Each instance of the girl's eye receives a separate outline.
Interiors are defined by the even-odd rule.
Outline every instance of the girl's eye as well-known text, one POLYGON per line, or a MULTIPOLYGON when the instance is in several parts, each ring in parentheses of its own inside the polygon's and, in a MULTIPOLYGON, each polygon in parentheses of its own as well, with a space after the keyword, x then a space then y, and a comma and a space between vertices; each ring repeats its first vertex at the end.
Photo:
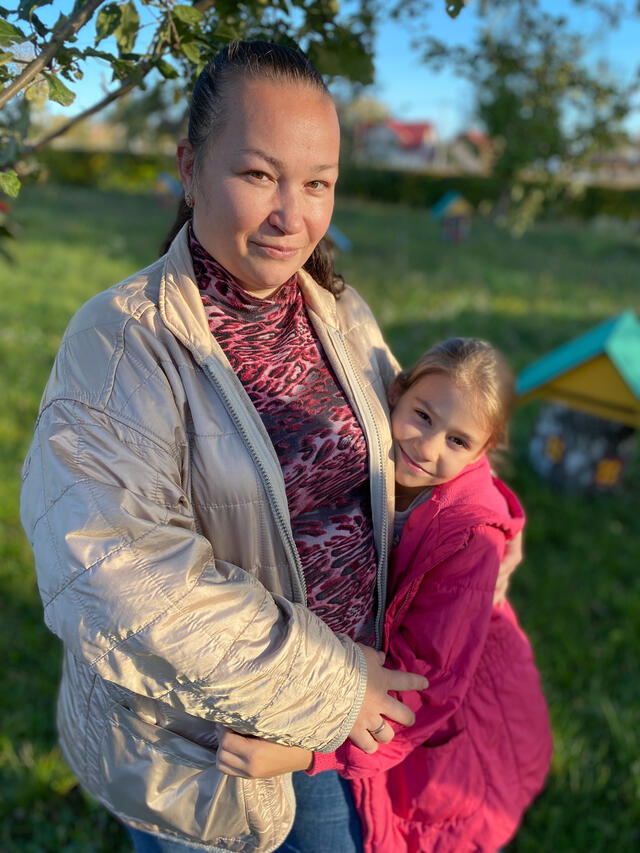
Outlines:
POLYGON ((452 443, 459 447, 466 449, 467 449, 467 445, 466 442, 459 438, 455 436, 450 436, 449 439, 452 443))
POLYGON ((431 419, 429 415, 425 412, 421 410, 415 410, 415 411, 419 418, 423 420, 427 423, 429 424, 431 423, 431 419))

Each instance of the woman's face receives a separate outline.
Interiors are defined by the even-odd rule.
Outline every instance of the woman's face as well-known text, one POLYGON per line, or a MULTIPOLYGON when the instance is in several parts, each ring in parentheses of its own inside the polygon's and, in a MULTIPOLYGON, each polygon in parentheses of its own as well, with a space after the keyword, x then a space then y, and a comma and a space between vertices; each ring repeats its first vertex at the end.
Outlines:
POLYGON ((305 263, 328 228, 333 210, 334 186, 338 176, 339 128, 335 107, 327 95, 306 84, 241 79, 230 84, 226 97, 226 120, 195 165, 191 145, 183 140, 178 149, 178 162, 185 192, 191 192, 194 198, 193 225, 195 235, 207 251, 234 276, 247 291, 259 297, 267 297, 305 263))

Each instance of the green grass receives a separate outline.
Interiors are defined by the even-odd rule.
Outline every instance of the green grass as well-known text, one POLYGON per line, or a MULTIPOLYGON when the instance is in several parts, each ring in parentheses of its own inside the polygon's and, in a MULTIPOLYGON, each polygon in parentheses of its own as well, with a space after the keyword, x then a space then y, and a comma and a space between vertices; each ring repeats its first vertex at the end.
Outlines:
MULTIPOLYGON (((0 259, 0 367, 3 391, 0 412, 0 649, 3 683, 0 692, 0 850, 11 852, 123 853, 130 849, 119 825, 79 791, 55 744, 54 707, 60 652, 58 641, 44 628, 30 552, 20 528, 17 505, 20 465, 28 447, 39 398, 68 317, 85 299, 151 261, 172 215, 150 197, 43 186, 25 190, 15 208, 23 229, 10 263, 0 259)), ((635 851, 640 843, 640 734, 637 671, 640 654, 640 574, 638 570, 639 454, 616 494, 589 498, 555 493, 532 473, 526 461, 526 443, 536 410, 531 404, 516 413, 508 478, 528 510, 527 559, 514 578, 512 598, 533 641, 551 709, 555 746, 552 770, 546 790, 528 813, 510 853, 587 853, 635 851)), ((470 241, 456 247, 443 243, 427 211, 344 201, 339 203, 335 221, 354 243, 352 254, 339 256, 339 269, 367 297, 399 359, 408 364, 426 345, 449 334, 484 335, 503 349, 517 369, 556 345, 626 307, 640 308, 640 242, 632 237, 601 234, 575 224, 540 226, 518 241, 484 223, 476 223, 470 241)))

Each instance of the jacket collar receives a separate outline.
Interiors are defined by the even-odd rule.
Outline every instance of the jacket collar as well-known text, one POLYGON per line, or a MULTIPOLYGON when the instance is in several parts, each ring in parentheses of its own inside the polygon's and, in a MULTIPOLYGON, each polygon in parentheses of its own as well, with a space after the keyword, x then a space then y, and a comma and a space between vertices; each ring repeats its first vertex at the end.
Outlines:
POLYGON ((185 224, 172 243, 165 258, 165 262, 160 284, 158 301, 160 314, 165 325, 180 342, 192 352, 199 364, 213 352, 213 343, 200 293, 195 280, 195 274, 188 244, 187 230, 189 224, 185 224))

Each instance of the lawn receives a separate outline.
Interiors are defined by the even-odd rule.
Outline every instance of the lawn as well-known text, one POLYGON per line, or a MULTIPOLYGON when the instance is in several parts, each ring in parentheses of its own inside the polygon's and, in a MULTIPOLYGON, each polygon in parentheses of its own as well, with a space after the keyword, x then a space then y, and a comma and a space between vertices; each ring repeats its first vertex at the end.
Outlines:
MULTIPOLYGON (((0 612, 3 682, 0 691, 0 847, 5 853, 51 851, 86 853, 123 853, 130 849, 120 826, 78 789, 55 744, 54 707, 60 655, 58 641, 44 629, 30 553, 19 524, 17 497, 21 462, 27 449, 39 401, 61 334, 72 312, 88 297, 151 261, 172 216, 151 197, 42 186, 26 189, 14 208, 22 229, 11 263, 0 258, 0 362, 4 388, 0 419, 0 612)), ((546 791, 531 809, 509 853, 588 853, 636 851, 640 844, 640 732, 638 666, 640 655, 639 489, 640 453, 615 494, 588 498, 554 492, 529 470, 525 448, 537 407, 528 404, 516 413, 506 477, 522 498, 528 513, 527 558, 513 581, 512 599, 533 642, 551 710, 555 747, 552 770, 546 791)), ((334 221, 353 241, 353 252, 339 256, 338 266, 347 280, 366 296, 398 357, 407 364, 429 343, 452 334, 485 336, 503 349, 516 369, 599 321, 629 306, 640 312, 640 241, 633 233, 604 232, 579 224, 544 224, 517 241, 486 223, 475 223, 471 239, 456 247, 441 242, 427 211, 347 201, 340 201, 334 221)))

